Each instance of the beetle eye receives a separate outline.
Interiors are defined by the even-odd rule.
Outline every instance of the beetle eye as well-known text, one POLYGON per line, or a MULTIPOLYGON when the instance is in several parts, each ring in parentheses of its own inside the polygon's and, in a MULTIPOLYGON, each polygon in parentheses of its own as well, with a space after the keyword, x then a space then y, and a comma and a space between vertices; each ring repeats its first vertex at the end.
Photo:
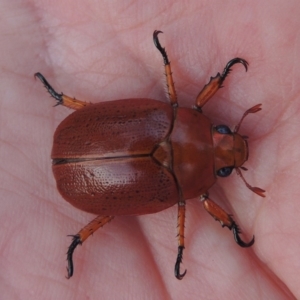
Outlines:
POLYGON ((228 176, 232 173, 233 167, 224 167, 222 168, 217 171, 217 175, 220 177, 226 177, 228 176))
POLYGON ((217 125, 216 128, 217 132, 219 132, 221 134, 228 134, 232 133, 229 127, 225 125, 217 125))

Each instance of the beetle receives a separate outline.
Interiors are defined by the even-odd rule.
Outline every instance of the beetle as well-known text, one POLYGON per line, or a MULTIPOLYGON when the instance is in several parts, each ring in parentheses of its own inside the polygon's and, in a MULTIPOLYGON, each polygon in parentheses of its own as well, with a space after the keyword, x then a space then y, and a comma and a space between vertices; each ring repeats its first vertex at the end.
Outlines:
POLYGON ((58 190, 64 199, 80 210, 99 215, 73 237, 67 253, 68 269, 67 279, 73 275, 73 253, 76 247, 83 242, 98 229, 119 215, 139 215, 159 212, 176 204, 178 205, 178 252, 174 272, 177 279, 183 279, 187 270, 181 273, 180 266, 182 262, 184 246, 184 231, 186 200, 199 197, 206 211, 224 226, 232 230, 236 243, 242 247, 251 247, 254 243, 254 237, 247 243, 240 238, 240 230, 233 218, 209 198, 208 190, 216 181, 218 177, 228 177, 234 168, 248 188, 260 196, 265 197, 263 189, 250 186, 243 177, 241 170, 247 170, 243 165, 248 160, 248 150, 247 137, 238 133, 242 120, 250 113, 255 113, 261 110, 261 104, 256 105, 246 111, 233 131, 226 125, 212 125, 211 121, 202 112, 202 108, 222 85, 234 64, 241 63, 247 72, 249 62, 238 57, 229 61, 222 72, 211 78, 198 95, 194 106, 190 108, 179 107, 171 70, 171 66, 166 52, 159 42, 158 36, 162 31, 155 30, 153 34, 154 45, 163 57, 170 103, 149 99, 125 99, 93 104, 71 98, 61 93, 56 92, 41 73, 35 73, 52 97, 56 99, 56 105, 62 105, 75 110, 57 128, 55 132, 51 157, 53 171, 58 190))

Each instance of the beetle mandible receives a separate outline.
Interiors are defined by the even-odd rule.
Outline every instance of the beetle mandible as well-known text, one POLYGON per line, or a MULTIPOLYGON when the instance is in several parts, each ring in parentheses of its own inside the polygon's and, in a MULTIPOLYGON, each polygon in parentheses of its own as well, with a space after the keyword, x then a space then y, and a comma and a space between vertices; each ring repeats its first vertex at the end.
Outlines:
POLYGON ((177 279, 182 279, 187 272, 180 273, 180 265, 182 261, 184 245, 185 201, 199 196, 206 211, 224 226, 232 230, 236 243, 242 247, 251 247, 254 242, 254 236, 248 244, 240 238, 240 230, 233 218, 209 198, 208 189, 216 182, 217 176, 224 177, 229 176, 234 168, 248 188, 260 196, 264 197, 264 190, 249 185, 242 175, 241 170, 247 170, 242 166, 248 158, 248 150, 247 137, 238 134, 241 123, 247 114, 261 111, 261 104, 256 105, 246 111, 233 132, 225 125, 213 126, 208 118, 202 114, 202 108, 222 85, 232 66, 238 63, 242 64, 247 72, 248 62, 241 58, 234 58, 228 62, 222 73, 212 77, 197 96, 195 104, 192 108, 178 107, 177 98, 172 75, 170 62, 166 52, 159 42, 158 35, 163 32, 155 30, 153 34, 153 41, 163 58, 170 104, 151 99, 125 99, 108 102, 92 104, 71 98, 54 90, 41 73, 35 73, 52 97, 57 100, 57 105, 62 105, 76 110, 60 123, 55 133, 51 157, 58 190, 64 199, 81 210, 99 215, 75 235, 67 252, 68 270, 68 279, 73 275, 73 253, 77 245, 81 244, 98 229, 118 215, 138 215, 154 213, 178 204, 178 252, 174 271, 177 279))

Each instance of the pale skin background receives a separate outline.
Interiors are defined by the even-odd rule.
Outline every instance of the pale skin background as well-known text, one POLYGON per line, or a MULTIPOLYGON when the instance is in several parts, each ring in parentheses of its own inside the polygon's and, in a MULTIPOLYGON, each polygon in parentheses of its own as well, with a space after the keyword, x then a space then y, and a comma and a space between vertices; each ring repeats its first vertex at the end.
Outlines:
POLYGON ((1 95, 0 106, 0 194, 1 203, 0 216, 0 299, 293 299, 300 298, 300 258, 299 120, 300 106, 300 5, 299 1, 116 1, 19 1, 1 0, 0 39, 1 95), (247 117, 240 130, 242 134, 249 136, 250 159, 245 165, 249 170, 243 174, 250 184, 266 189, 266 198, 262 198, 249 191, 235 173, 230 178, 222 179, 210 190, 211 198, 233 215, 244 232, 243 238, 246 242, 255 233, 256 242, 251 249, 243 249, 236 245, 229 229, 224 229, 205 212, 199 200, 191 200, 187 202, 186 240, 182 270, 189 269, 186 276, 181 282, 174 278, 173 271, 177 250, 176 229, 177 207, 156 214, 137 217, 118 217, 96 233, 75 252, 75 273, 73 279, 67 280, 65 254, 71 240, 66 234, 74 234, 95 216, 76 210, 62 199, 56 189, 52 174, 50 156, 53 132, 57 126, 71 111, 62 107, 52 108, 56 101, 48 96, 41 83, 32 77, 39 70, 58 91, 85 101, 95 102, 134 97, 145 97, 168 101, 165 90, 162 59, 152 42, 152 34, 155 29, 163 30, 160 40, 169 54, 180 105, 192 106, 196 96, 210 77, 221 71, 229 60, 237 56, 246 59, 250 64, 248 74, 241 65, 236 65, 220 91, 203 109, 214 123, 225 123, 233 128, 245 110, 258 103, 262 103, 263 111, 247 117))

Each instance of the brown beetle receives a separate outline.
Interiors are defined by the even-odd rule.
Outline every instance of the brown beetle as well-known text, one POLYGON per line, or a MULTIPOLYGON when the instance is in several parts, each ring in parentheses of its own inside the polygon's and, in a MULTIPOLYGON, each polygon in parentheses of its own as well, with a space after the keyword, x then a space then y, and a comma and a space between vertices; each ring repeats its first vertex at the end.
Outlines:
POLYGON ((241 63, 247 71, 248 64, 244 59, 235 58, 228 62, 222 74, 218 73, 202 90, 197 97, 193 108, 182 108, 178 106, 169 59, 164 48, 159 44, 158 35, 162 31, 154 31, 153 36, 154 44, 161 54, 164 61, 170 104, 151 99, 127 99, 101 103, 91 104, 57 93, 40 73, 35 74, 42 82, 52 97, 57 100, 57 105, 62 105, 76 110, 59 125, 55 133, 52 152, 53 170, 59 192, 70 203, 81 210, 99 215, 75 235, 67 253, 68 267, 68 279, 73 275, 73 266, 72 255, 78 244, 82 244, 92 233, 113 219, 117 215, 138 215, 156 213, 178 203, 178 253, 175 265, 175 277, 181 280, 187 272, 180 273, 184 244, 185 200, 200 197, 204 207, 216 220, 233 231, 235 241, 242 247, 250 247, 254 242, 254 238, 248 243, 243 242, 239 235, 240 231, 233 218, 208 197, 208 190, 216 181, 217 177, 227 177, 235 169, 249 189, 263 197, 264 190, 249 185, 242 176, 240 169, 247 170, 242 166, 248 157, 248 147, 246 137, 238 134, 240 125, 246 114, 258 112, 261 108, 259 104, 247 110, 233 132, 225 125, 213 126, 208 118, 202 114, 202 108, 221 86, 234 64, 241 63))

